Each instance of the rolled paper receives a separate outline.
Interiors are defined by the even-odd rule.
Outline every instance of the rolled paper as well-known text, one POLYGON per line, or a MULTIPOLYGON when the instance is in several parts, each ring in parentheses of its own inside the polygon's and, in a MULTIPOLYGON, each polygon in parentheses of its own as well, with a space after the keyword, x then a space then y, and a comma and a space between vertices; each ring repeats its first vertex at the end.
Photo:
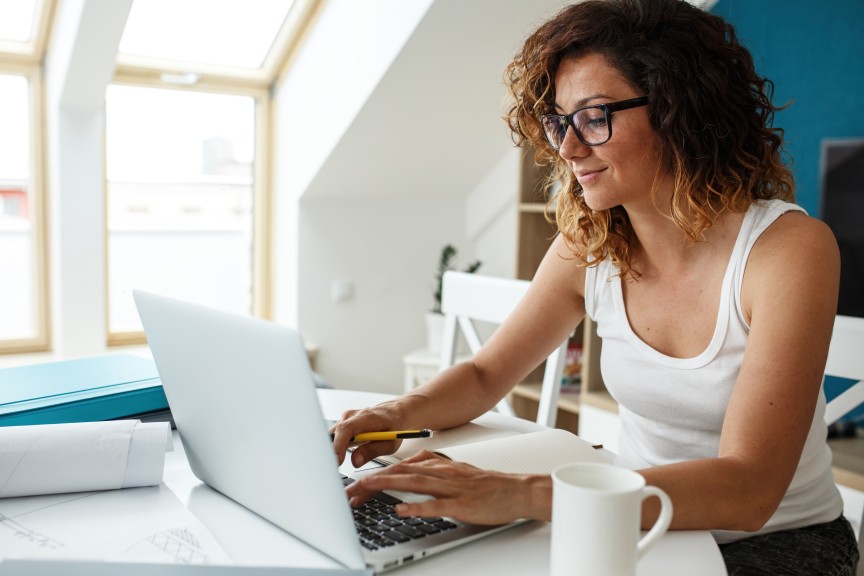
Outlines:
POLYGON ((167 422, 143 423, 137 420, 111 421, 4 427, 0 428, 0 498, 60 493, 104 490, 153 485, 160 483, 163 475, 165 453, 174 450, 170 426, 167 422))

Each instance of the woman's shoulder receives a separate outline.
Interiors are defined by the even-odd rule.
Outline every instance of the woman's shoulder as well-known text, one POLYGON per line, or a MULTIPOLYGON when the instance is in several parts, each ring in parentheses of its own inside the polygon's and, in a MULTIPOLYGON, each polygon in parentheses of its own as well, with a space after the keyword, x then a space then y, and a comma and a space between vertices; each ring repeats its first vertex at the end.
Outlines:
POLYGON ((754 244, 747 261, 744 282, 752 289, 774 292, 783 284, 804 286, 811 285, 816 277, 828 283, 815 282, 826 288, 839 277, 840 256, 837 242, 831 229, 822 221, 796 209, 783 212, 762 233, 754 244))
POLYGON ((824 222, 807 214, 794 205, 788 204, 774 205, 775 210, 780 209, 779 213, 760 235, 753 247, 753 256, 761 253, 778 257, 783 255, 800 256, 807 254, 817 255, 821 253, 826 256, 837 249, 837 243, 832 231, 824 222))
POLYGON ((553 241, 534 278, 557 286, 559 290, 563 289, 572 291, 577 296, 584 297, 585 267, 582 261, 563 234, 558 234, 553 241))
POLYGON ((789 310, 807 310, 809 314, 818 314, 817 310, 824 311, 836 310, 836 299, 839 288, 840 260, 838 245, 830 228, 823 222, 808 215, 798 208, 780 213, 757 238, 747 259, 740 295, 741 299, 741 311, 749 324, 752 320, 756 309, 762 310, 761 318, 788 315, 789 310))

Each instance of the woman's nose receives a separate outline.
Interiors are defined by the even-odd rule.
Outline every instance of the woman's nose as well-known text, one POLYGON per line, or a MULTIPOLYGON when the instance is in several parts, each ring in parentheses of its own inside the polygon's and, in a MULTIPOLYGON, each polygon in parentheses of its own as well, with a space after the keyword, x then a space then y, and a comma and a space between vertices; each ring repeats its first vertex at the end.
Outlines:
POLYGON ((566 133, 559 149, 559 155, 564 159, 575 157, 583 157, 589 155, 591 147, 584 144, 576 135, 572 126, 568 126, 566 133))

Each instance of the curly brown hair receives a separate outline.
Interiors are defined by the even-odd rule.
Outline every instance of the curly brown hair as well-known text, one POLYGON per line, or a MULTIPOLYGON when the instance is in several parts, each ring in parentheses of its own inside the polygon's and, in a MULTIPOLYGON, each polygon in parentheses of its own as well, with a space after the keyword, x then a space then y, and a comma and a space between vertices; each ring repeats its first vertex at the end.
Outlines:
POLYGON ((774 112, 782 108, 772 105, 773 83, 757 74, 751 54, 738 40, 732 25, 682 0, 586 0, 565 8, 529 37, 506 70, 506 79, 513 103, 505 117, 517 146, 529 141, 536 149, 535 162, 551 167, 549 187, 561 183, 547 205, 547 216, 555 222, 578 258, 587 266, 609 257, 623 275, 640 276, 631 266, 633 231, 625 210, 620 206, 595 212, 584 203, 581 187, 557 152, 546 142, 538 117, 555 109, 555 75, 562 60, 592 54, 602 54, 633 86, 649 97, 648 116, 659 142, 662 169, 670 171, 674 185, 670 209, 675 224, 696 243, 724 209, 743 214, 758 199, 778 198, 794 201, 792 173, 783 160, 783 130, 773 127, 774 112))

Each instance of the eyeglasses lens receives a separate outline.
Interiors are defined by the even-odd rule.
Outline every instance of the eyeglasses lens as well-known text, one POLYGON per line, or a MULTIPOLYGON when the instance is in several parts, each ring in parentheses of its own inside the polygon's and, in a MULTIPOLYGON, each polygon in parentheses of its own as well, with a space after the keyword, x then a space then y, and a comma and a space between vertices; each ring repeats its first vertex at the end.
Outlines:
POLYGON ((597 145, 602 144, 609 140, 610 134, 606 111, 600 107, 589 107, 578 110, 570 116, 558 115, 544 115, 540 120, 547 139, 554 149, 559 149, 563 143, 566 136, 568 125, 572 127, 580 141, 587 145, 597 145))
POLYGON ((605 111, 601 108, 586 108, 577 112, 573 118, 573 123, 581 140, 586 144, 591 145, 601 144, 607 141, 610 137, 609 130, 609 125, 605 111))
POLYGON ((558 151, 566 135, 567 123, 565 116, 557 115, 546 115, 541 118, 542 126, 547 140, 552 147, 558 151))

